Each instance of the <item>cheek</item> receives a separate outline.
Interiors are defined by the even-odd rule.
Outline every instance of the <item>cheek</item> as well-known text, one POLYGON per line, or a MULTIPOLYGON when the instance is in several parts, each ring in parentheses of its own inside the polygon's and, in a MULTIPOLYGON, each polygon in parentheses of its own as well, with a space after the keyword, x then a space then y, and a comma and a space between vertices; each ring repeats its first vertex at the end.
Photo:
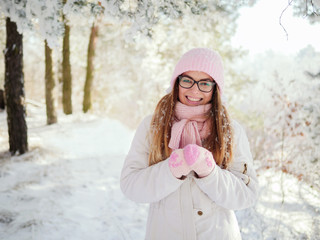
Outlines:
POLYGON ((206 105, 208 103, 212 100, 213 95, 212 92, 208 94, 205 94, 204 100, 206 105))
POLYGON ((178 95, 180 102, 184 97, 185 89, 184 89, 179 86, 179 90, 178 95))

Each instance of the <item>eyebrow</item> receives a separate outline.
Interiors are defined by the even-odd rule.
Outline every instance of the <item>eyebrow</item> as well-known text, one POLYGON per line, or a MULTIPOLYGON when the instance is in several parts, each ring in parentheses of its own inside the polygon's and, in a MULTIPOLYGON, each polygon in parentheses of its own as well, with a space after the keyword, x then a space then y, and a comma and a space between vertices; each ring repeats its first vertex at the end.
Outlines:
MULTIPOLYGON (((214 79, 210 77, 211 78, 206 78, 198 80, 198 81, 208 80, 215 82, 215 80, 214 79)), ((181 74, 181 76, 190 78, 191 79, 195 81, 197 81, 197 80, 196 80, 190 76, 186 74, 181 74)))

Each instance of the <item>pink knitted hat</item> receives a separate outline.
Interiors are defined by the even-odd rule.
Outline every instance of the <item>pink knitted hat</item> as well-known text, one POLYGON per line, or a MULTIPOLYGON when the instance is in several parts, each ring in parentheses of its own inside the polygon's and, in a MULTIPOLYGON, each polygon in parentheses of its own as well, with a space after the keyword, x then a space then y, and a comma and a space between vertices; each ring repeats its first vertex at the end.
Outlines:
POLYGON ((190 71, 198 71, 205 72, 213 78, 217 84, 220 91, 221 95, 223 94, 224 86, 224 82, 223 67, 222 60, 219 54, 212 50, 205 48, 194 48, 184 54, 180 59, 176 66, 172 76, 169 91, 172 90, 176 80, 179 75, 185 72, 190 71))

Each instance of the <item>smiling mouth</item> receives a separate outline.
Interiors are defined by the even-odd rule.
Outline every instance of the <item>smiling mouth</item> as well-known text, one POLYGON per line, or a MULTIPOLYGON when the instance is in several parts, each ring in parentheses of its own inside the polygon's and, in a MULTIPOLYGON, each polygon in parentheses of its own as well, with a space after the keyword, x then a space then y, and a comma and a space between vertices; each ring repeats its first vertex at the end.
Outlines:
POLYGON ((203 99, 201 98, 195 98, 187 96, 186 97, 187 99, 192 102, 199 102, 203 99))

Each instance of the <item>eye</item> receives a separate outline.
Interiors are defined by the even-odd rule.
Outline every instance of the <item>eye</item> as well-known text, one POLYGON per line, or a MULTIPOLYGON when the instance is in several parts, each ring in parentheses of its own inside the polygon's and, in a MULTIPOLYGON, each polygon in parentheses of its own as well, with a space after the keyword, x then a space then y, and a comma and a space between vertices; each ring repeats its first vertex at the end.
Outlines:
POLYGON ((181 80, 182 83, 192 83, 193 81, 193 80, 187 77, 182 77, 181 80))
POLYGON ((201 81, 198 83, 202 86, 212 86, 213 84, 213 82, 209 81, 201 81))

